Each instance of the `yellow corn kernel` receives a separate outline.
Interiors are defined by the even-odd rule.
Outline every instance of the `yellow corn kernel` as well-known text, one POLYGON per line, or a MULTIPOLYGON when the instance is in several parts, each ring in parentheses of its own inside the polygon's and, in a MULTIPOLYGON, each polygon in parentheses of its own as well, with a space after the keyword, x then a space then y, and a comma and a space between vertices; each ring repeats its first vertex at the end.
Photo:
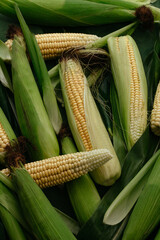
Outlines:
MULTIPOLYGON (((54 58, 59 56, 65 51, 71 48, 76 47, 81 47, 87 45, 87 44, 92 43, 98 39, 99 39, 99 37, 95 35, 79 33, 49 33, 47 34, 39 34, 35 35, 37 41, 41 51, 42 55, 45 60, 54 58)), ((12 40, 10 39, 8 40, 7 40, 5 44, 11 49, 12 47, 12 40)))
MULTIPOLYGON (((51 187, 55 185, 61 184, 65 182, 70 181, 83 175, 89 173, 87 172, 92 171, 111 159, 112 157, 108 150, 106 149, 96 149, 98 150, 94 150, 85 152, 79 152, 50 158, 43 160, 38 161, 25 164, 24 166, 29 173, 38 185, 42 188, 51 187)), ((9 169, 3 169, 2 171, 5 175, 9 175, 10 173, 9 169)))
POLYGON ((8 137, 1 123, 0 124, 0 152, 4 152, 5 147, 6 147, 9 143, 10 142, 8 137))
POLYGON ((151 118, 150 122, 151 126, 151 129, 155 135, 160 136, 160 81, 159 84, 158 84, 154 100, 153 108, 151 114, 151 118))

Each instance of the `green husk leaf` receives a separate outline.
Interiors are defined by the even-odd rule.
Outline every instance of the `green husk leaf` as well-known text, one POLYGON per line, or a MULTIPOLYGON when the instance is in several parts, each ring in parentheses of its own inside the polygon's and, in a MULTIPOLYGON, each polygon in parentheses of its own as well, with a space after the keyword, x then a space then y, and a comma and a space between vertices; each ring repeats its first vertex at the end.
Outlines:
POLYGON ((12 128, 5 115, 1 107, 0 110, 0 122, 2 125, 10 141, 15 140, 16 138, 16 136, 12 128))
POLYGON ((116 37, 124 35, 130 35, 134 32, 138 25, 138 22, 133 22, 135 23, 132 23, 126 26, 115 31, 110 33, 103 37, 97 40, 93 43, 88 44, 88 45, 85 47, 89 49, 92 48, 100 48, 104 47, 108 45, 108 39, 111 37, 116 37))
POLYGON ((105 240, 106 238, 109 240, 115 239, 116 240, 120 240, 121 234, 127 223, 127 219, 125 219, 120 223, 114 226, 110 226, 103 223, 103 218, 106 211, 113 201, 127 184, 131 181, 144 165, 152 156, 156 150, 159 142, 159 138, 152 134, 148 127, 144 133, 131 150, 127 155, 122 169, 122 173, 120 178, 106 193, 102 199, 98 207, 92 216, 87 223, 83 226, 78 234, 77 239, 80 240, 86 240, 90 239, 97 240, 105 240), (89 230, 92 229, 92 231, 89 230))
MULTIPOLYGON (((66 214, 65 214, 61 211, 59 209, 55 208, 55 209, 59 214, 62 218, 63 220, 69 228, 74 234, 77 234, 79 232, 80 228, 80 227, 77 221, 72 218, 66 214)), ((0 171, 0 182, 2 183, 9 189, 13 192, 15 192, 15 188, 12 181, 2 173, 0 171)), ((8 212, 9 209, 7 206, 7 208, 6 208, 8 212)), ((13 213, 11 210, 10 212, 13 214, 13 213)), ((6 205, 2 205, 4 206, 6 207, 6 205)))
MULTIPOLYGON (((150 53, 145 62, 145 65, 149 67, 147 69, 147 73, 148 87, 148 110, 151 111, 153 106, 154 98, 158 83, 159 83, 160 77, 160 61, 159 57, 160 51, 160 34, 157 34, 156 38, 157 38, 153 47, 153 51, 150 53)), ((159 30, 159 25, 158 28, 159 30)))
POLYGON ((1 236, 1 240, 7 240, 6 233, 4 226, 2 223, 1 219, 0 222, 0 230, 1 236))
POLYGON ((155 162, 160 154, 160 150, 153 155, 153 156, 144 166, 138 173, 129 183, 120 193, 112 203, 105 213, 103 221, 106 224, 111 225, 115 225, 122 221, 127 215, 132 208, 139 197, 143 189, 143 188, 147 181, 153 166, 155 162))
MULTIPOLYGON (((93 182, 89 176, 90 175, 86 175, 74 180, 67 183, 66 182, 67 189, 70 199, 71 203, 76 215, 79 222, 82 225, 90 218, 100 202, 100 197, 96 188, 93 182)), ((78 152, 74 144, 72 139, 69 137, 63 137, 61 141, 62 149, 62 153, 65 154, 78 152)))
POLYGON ((78 222, 66 214, 65 214, 61 211, 59 209, 55 208, 55 209, 61 217, 64 222, 65 222, 68 227, 72 232, 73 234, 77 235, 80 229, 80 226, 78 222))
POLYGON ((20 206, 17 198, 15 194, 11 191, 1 182, 0 183, 0 205, 4 207, 21 225, 27 230, 29 230, 29 229, 25 221, 23 216, 22 215, 22 210, 20 206))
POLYGON ((4 42, 0 40, 0 59, 4 61, 11 61, 11 54, 9 49, 5 44, 4 42))
POLYGON ((160 228, 159 230, 154 240, 160 240, 160 228))
POLYGON ((0 81, 4 86, 8 88, 12 91, 13 91, 12 88, 11 80, 6 68, 6 67, 3 61, 0 59, 0 81))
POLYGON ((127 150, 123 134, 121 122, 120 117, 120 113, 118 101, 118 98, 114 83, 112 78, 111 80, 110 96, 112 109, 113 123, 113 144, 116 152, 121 164, 121 166, 123 166, 126 155, 128 151, 127 150))
POLYGON ((55 88, 60 81, 59 76, 59 64, 58 64, 52 68, 48 71, 49 76, 51 80, 53 88, 55 89, 55 88))
POLYGON ((1 182, 9 189, 14 192, 15 191, 12 181, 1 172, 0 173, 0 182, 1 182))
POLYGON ((0 217, 4 225, 10 240, 14 240, 16 239, 23 240, 27 240, 27 238, 26 238, 23 230, 22 229, 22 228, 15 218, 6 208, 1 205, 0 206, 0 217))
POLYGON ((16 109, 20 127, 23 135, 27 138, 31 145, 32 149, 32 159, 37 160, 48 158, 59 154, 59 148, 57 139, 54 131, 50 122, 44 106, 33 75, 28 61, 27 57, 23 48, 16 39, 13 41, 12 52, 12 71, 13 85, 15 101, 16 109), (21 89, 21 91, 18 90, 21 89))
POLYGON ((58 134, 61 128, 62 122, 62 118, 58 107, 56 98, 47 69, 40 50, 37 42, 34 35, 32 35, 18 7, 16 6, 15 8, 17 16, 21 26, 24 36, 28 49, 30 55, 34 70, 36 74, 37 80, 41 95, 50 120, 55 131, 58 134))
POLYGON ((148 178, 148 180, 132 212, 122 238, 124 240, 136 239, 137 240, 146 239, 149 235, 155 228, 159 224, 160 220, 160 214, 159 216, 160 208, 160 174, 159 176, 160 168, 160 155, 158 155, 157 159, 150 174, 148 178))
POLYGON ((51 204, 45 195, 39 187, 34 181, 29 174, 24 168, 17 168, 12 175, 13 180, 21 207, 29 226, 32 233, 40 240, 44 240, 48 239, 52 240, 56 239, 58 240, 62 239, 66 240, 71 239, 76 239, 62 219, 51 204))
POLYGON ((17 121, 16 116, 13 110, 12 103, 13 105, 12 98, 9 94, 7 90, 8 90, 8 89, 4 87, 1 83, 0 81, 0 106, 2 109, 6 117, 14 130, 17 136, 18 133, 19 135, 19 127, 17 121))
POLYGON ((123 1, 125 0, 113 1, 110 0, 106 1, 92 1, 82 0, 84 1, 76 0, 77 1, 70 0, 64 1, 66 0, 52 1, 53 2, 40 0, 36 1, 25 1, 15 0, 17 1, 10 0, 6 1, 2 0, 1 3, 1 7, 0 12, 7 15, 13 16, 15 15, 14 8, 14 4, 17 3, 23 14, 26 20, 31 23, 33 22, 37 24, 55 26, 76 26, 95 25, 99 25, 106 24, 114 22, 121 22, 132 21, 135 19, 134 12, 135 9, 143 4, 143 2, 123 1), (88 8, 90 10, 88 13, 88 8), (38 17, 41 15, 41 18, 38 17))

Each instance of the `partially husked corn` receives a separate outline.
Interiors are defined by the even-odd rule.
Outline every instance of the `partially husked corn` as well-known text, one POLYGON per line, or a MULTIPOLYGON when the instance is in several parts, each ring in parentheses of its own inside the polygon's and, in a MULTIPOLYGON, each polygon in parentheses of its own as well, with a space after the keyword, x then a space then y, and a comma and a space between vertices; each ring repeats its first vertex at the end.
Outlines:
POLYGON ((141 90, 139 73, 136 65, 136 61, 133 47, 130 43, 127 37, 125 39, 126 41, 128 57, 130 65, 131 82, 130 83, 130 109, 131 107, 130 114, 130 132, 134 143, 135 143, 145 130, 146 126, 147 119, 146 110, 144 107, 144 102, 141 90), (143 122, 143 117, 145 113, 145 119, 143 122))
POLYGON ((151 114, 151 119, 150 121, 151 125, 151 129, 153 132, 154 133, 158 136, 160 136, 160 82, 157 87, 157 88, 154 100, 153 108, 151 114))
POLYGON ((63 58, 60 63, 60 78, 62 91, 66 110, 69 125, 76 144, 79 151, 83 151, 101 148, 105 148, 109 150, 113 156, 112 160, 102 166, 91 173, 94 180, 98 183, 104 185, 112 185, 119 177, 121 173, 121 169, 120 164, 113 147, 107 131, 103 123, 95 102, 91 93, 89 87, 88 83, 81 66, 78 60, 70 57, 63 58))
MULTIPOLYGON (((57 57, 58 57, 65 51, 71 48, 77 47, 81 47, 93 42, 99 39, 99 37, 95 35, 79 33, 48 33, 46 34, 39 34, 35 35, 36 39, 41 51, 42 55, 45 60, 50 59, 57 57)), ((5 44, 11 49, 13 40, 9 39, 8 39, 5 44)))
MULTIPOLYGON (((89 172, 90 171, 92 171, 111 159, 112 157, 108 150, 106 149, 98 149, 96 150, 84 152, 78 152, 76 153, 63 155, 47 159, 29 163, 25 164, 24 166, 29 173, 38 185, 42 188, 50 187, 56 185, 61 184, 65 182, 70 181, 83 175, 89 172)), ((9 175, 10 173, 9 169, 5 169, 1 171, 6 175, 9 175)))
POLYGON ((0 124, 0 152, 4 152, 5 150, 5 148, 9 143, 10 142, 8 137, 1 123, 0 124))
POLYGON ((108 39, 108 43, 109 51, 111 59, 111 63, 112 71, 117 92, 119 102, 120 116, 122 124, 125 139, 128 150, 133 146, 143 133, 145 131, 147 124, 147 84, 144 70, 143 65, 139 51, 137 46, 135 42, 131 36, 123 36, 121 37, 112 37, 108 39))

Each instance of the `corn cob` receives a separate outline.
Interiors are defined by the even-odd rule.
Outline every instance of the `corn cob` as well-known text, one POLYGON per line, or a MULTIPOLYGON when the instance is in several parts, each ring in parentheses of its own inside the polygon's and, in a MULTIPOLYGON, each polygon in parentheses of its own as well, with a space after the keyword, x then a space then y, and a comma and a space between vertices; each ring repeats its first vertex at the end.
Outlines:
POLYGON ((122 36, 124 37, 109 38, 108 43, 109 50, 111 59, 111 66, 118 97, 120 109, 120 116, 122 124, 125 139, 128 150, 132 149, 131 148, 143 133, 146 128, 147 124, 147 86, 146 79, 142 62, 139 51, 133 39, 129 36, 122 36))
POLYGON ((159 20, 159 9, 149 5, 150 0, 139 0, 135 1, 131 0, 125 1, 127 0, 104 0, 106 1, 92 0, 70 1, 66 0, 61 1, 53 0, 51 1, 47 0, 42 2, 36 0, 32 1, 26 0, 24 5, 24 1, 20 0, 1 0, 1 5, 0 12, 11 17, 15 17, 14 5, 17 3, 27 21, 31 23, 38 24, 54 26, 81 26, 102 25, 110 23, 119 22, 127 22, 136 20, 135 11, 136 9, 144 5, 150 8, 154 16, 155 20, 159 20))
POLYGON ((149 177, 147 182, 135 206, 132 212, 130 217, 122 239, 123 240, 142 240, 146 239, 156 226, 159 224, 160 220, 160 173, 159 175, 160 169, 160 157, 158 157, 149 177))
MULTIPOLYGON (((67 188, 67 190, 71 203, 77 218, 80 224, 82 225, 87 222, 87 221, 92 215, 98 206, 98 203, 99 205, 101 199, 95 186, 92 180, 88 174, 83 176, 79 178, 69 182, 66 184, 67 188)), ((71 138, 66 136, 61 141, 62 149, 62 153, 65 154, 78 152, 71 138)))
POLYGON ((160 82, 157 87, 157 88, 154 100, 153 108, 151 114, 151 118, 150 123, 151 125, 151 129, 153 132, 154 133, 158 136, 160 136, 160 82))
POLYGON ((59 147, 57 139, 54 131, 48 117, 47 113, 45 109, 37 86, 32 72, 27 58, 25 52, 23 48, 15 38, 13 45, 12 54, 12 68, 13 86, 15 102, 18 120, 23 135, 28 139, 32 146, 32 159, 36 160, 48 158, 59 154, 59 147))
MULTIPOLYGON (((47 34, 39 34, 35 35, 35 37, 40 48, 43 58, 46 60, 58 57, 65 51, 71 48, 78 47, 82 47, 95 41, 99 39, 99 37, 95 35, 79 33, 49 33, 47 34)), ((12 39, 8 39, 5 43, 10 50, 12 49, 12 45, 13 41, 12 39)))
POLYGON ((113 156, 112 160, 107 163, 103 166, 96 170, 91 173, 95 181, 100 184, 105 185, 110 185, 114 183, 120 175, 121 169, 119 161, 114 150, 111 142, 107 132, 101 118, 91 93, 85 76, 78 60, 74 59, 68 59, 63 58, 60 64, 60 78, 62 91, 69 125, 76 144, 79 151, 83 151, 100 148, 106 148, 110 151, 113 156))
MULTIPOLYGON (((93 151, 85 152, 81 152, 72 154, 68 154, 47 159, 34 162, 31 162, 24 165, 24 166, 36 183, 42 188, 50 187, 56 185, 72 180, 81 176, 89 172, 90 171, 92 171, 111 159, 112 157, 108 150, 106 149, 98 149, 93 151)), ((6 175, 9 175, 10 173, 9 169, 5 169, 1 172, 6 175)))

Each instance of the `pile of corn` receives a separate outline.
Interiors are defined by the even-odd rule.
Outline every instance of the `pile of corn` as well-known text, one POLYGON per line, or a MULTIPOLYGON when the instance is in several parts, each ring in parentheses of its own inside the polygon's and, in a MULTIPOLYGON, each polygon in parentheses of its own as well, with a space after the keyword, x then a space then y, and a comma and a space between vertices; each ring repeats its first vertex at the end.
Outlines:
MULTIPOLYGON (((10 38, 0 45, 0 51, 4 50, 0 56, 0 69, 6 79, 10 77, 11 81, 6 81, 4 85, 9 87, 8 94, 18 127, 18 133, 15 133, 11 123, 6 116, 4 107, 0 104, 0 219, 6 231, 8 239, 63 240, 82 239, 78 233, 95 219, 97 211, 101 216, 99 222, 104 225, 101 207, 103 202, 99 188, 105 189, 105 192, 123 181, 121 175, 125 162, 119 159, 120 154, 115 147, 114 127, 109 127, 104 121, 92 92, 92 85, 96 85, 100 79, 105 79, 105 74, 112 74, 113 82, 108 84, 114 87, 114 96, 116 103, 121 132, 125 151, 129 154, 140 141, 147 129, 147 124, 155 135, 160 136, 160 84, 158 84, 150 117, 148 107, 148 89, 146 76, 140 52, 136 42, 130 34, 137 28, 137 21, 103 37, 95 35, 82 33, 62 33, 32 34, 24 19, 29 19, 38 24, 40 14, 44 15, 44 19, 41 23, 47 24, 50 19, 54 20, 54 26, 57 16, 57 25, 65 25, 69 26, 102 24, 101 20, 108 19, 103 23, 133 21, 137 18, 144 25, 151 26, 154 21, 159 21, 160 17, 159 9, 149 5, 150 1, 145 0, 94 1, 82 1, 84 6, 80 5, 80 1, 61 1, 53 6, 47 1, 44 5, 39 1, 23 2, 19 0, 13 1, 4 0, 0 2, 1 7, 0 12, 17 17, 21 30, 10 32, 10 38), (49 188, 52 192, 55 185, 62 188, 65 186, 76 220, 56 209, 41 189, 49 188), (100 20, 98 15, 92 23, 92 19, 95 13, 105 9, 100 20), (46 67, 54 61, 58 63, 49 71, 46 67), (90 13, 86 14, 84 8, 90 5, 90 13), (10 61, 5 64, 5 53, 10 61), (143 13, 149 20, 144 20, 144 16, 138 17, 143 13), (67 12, 69 8, 74 12, 70 15, 67 12), (56 91, 58 87, 60 94, 60 99, 56 91), (64 131, 63 123, 68 126, 64 131), (73 13, 79 11, 76 18, 73 13), (33 6, 33 13, 29 7, 33 6), (80 17, 81 10, 84 14, 80 17)), ((143 190, 139 192, 129 214, 126 218, 120 234, 122 240, 144 240, 157 232, 156 240, 160 237, 158 230, 160 222, 160 157, 156 148, 157 153, 155 163, 151 165, 145 177, 143 190)), ((114 123, 114 115, 111 111, 112 120, 114 123)), ((88 233, 89 239, 92 234, 88 233)), ((122 190, 126 184, 125 181, 122 190)))

